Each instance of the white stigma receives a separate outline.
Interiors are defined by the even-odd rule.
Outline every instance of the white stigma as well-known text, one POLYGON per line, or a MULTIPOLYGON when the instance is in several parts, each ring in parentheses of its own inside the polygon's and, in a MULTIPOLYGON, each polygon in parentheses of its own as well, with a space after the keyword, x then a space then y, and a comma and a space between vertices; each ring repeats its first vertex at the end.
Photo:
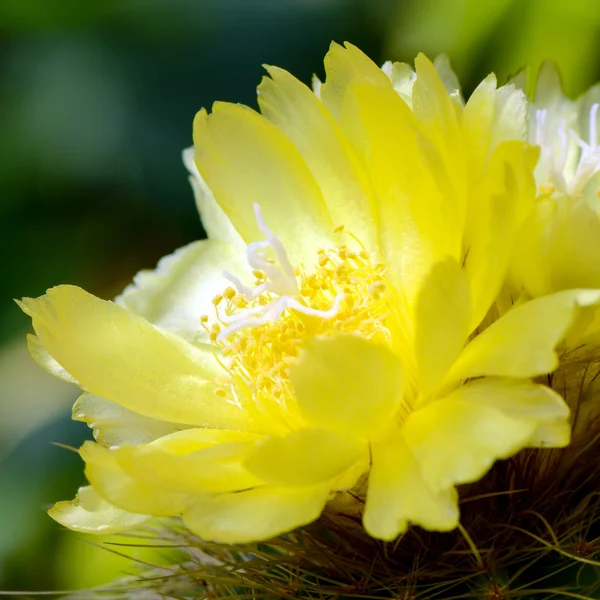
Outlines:
POLYGON ((245 285, 236 277, 225 270, 223 274, 247 300, 252 300, 267 292, 276 296, 271 302, 243 310, 232 316, 227 316, 223 320, 229 323, 217 336, 217 341, 222 341, 233 333, 242 329, 261 326, 278 319, 286 309, 292 309, 308 316, 330 319, 336 316, 344 294, 338 294, 330 308, 326 310, 316 310, 302 303, 296 274, 282 242, 266 224, 259 206, 255 202, 254 209, 257 223, 260 230, 265 236, 267 240, 250 243, 247 247, 247 261, 251 268, 263 272, 267 280, 252 289, 245 285), (276 259, 269 258, 265 252, 269 249, 274 252, 276 259))

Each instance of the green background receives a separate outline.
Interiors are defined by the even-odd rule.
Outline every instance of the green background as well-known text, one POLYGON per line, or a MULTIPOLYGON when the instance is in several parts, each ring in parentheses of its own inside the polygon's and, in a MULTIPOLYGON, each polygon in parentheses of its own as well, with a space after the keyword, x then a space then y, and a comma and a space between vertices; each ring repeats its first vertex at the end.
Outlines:
POLYGON ((314 72, 323 77, 322 61, 331 40, 354 42, 380 64, 387 59, 411 61, 420 50, 432 57, 443 51, 449 55, 468 93, 491 70, 503 81, 527 64, 535 71, 543 59, 551 58, 561 67, 567 92, 574 97, 600 78, 600 0, 195 0, 0 0, 0 368, 0 590, 75 589, 106 581, 132 571, 135 564, 90 544, 90 540, 64 531, 44 514, 53 501, 70 498, 84 479, 78 455, 53 443, 76 446, 90 434, 85 426, 69 421, 70 407, 78 391, 44 373, 27 354, 24 337, 31 325, 11 299, 38 295, 59 282, 77 284, 106 299, 118 293, 138 269, 152 267, 159 257, 203 235, 180 156, 183 148, 191 144, 191 123, 196 111, 218 99, 255 105, 255 91, 265 63, 283 66, 307 83, 314 72))

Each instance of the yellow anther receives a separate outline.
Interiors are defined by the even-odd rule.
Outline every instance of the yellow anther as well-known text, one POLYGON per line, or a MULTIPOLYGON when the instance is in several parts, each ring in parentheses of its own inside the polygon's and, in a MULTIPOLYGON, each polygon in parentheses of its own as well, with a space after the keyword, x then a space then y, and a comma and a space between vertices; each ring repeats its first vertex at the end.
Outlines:
POLYGON ((200 321, 203 325, 204 324, 208 323, 209 319, 208 315, 201 315, 200 317, 200 321))
POLYGON ((233 298, 237 295, 237 293, 233 288, 229 287, 227 287, 222 294, 225 299, 230 300, 233 298))
POLYGON ((267 277, 265 273, 262 271, 256 269, 252 271, 252 273, 256 280, 260 282, 265 281, 267 277))
POLYGON ((217 388, 214 393, 218 396, 221 397, 225 397, 227 396, 227 392, 225 389, 221 388, 217 388))
POLYGON ((215 307, 219 305, 223 300, 223 295, 217 295, 212 299, 212 303, 215 307))
POLYGON ((544 184, 540 186, 540 192, 543 194, 548 194, 548 195, 554 192, 555 191, 555 187, 553 185, 549 184, 544 184))
POLYGON ((237 295, 231 299, 232 304, 237 308, 244 308, 248 306, 248 302, 243 296, 238 294, 239 295, 237 295))
POLYGON ((344 229, 344 225, 342 224, 343 225, 338 225, 333 228, 333 233, 336 234, 342 232, 344 229))

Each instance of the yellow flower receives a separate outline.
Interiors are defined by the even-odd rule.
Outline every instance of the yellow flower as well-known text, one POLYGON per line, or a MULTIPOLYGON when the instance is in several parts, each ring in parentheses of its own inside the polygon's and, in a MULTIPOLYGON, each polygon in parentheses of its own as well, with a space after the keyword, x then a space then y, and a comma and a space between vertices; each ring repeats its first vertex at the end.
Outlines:
POLYGON ((511 280, 518 293, 523 290, 530 298, 575 287, 600 287, 600 261, 596 260, 600 253, 600 139, 598 135, 600 124, 600 86, 593 87, 576 101, 566 98, 562 92, 559 75, 551 63, 545 63, 540 72, 534 98, 529 110, 529 140, 541 147, 540 159, 535 171, 538 193, 534 209, 525 222, 516 242, 511 270, 511 280))
POLYGON ((63 285, 21 305, 33 319, 32 355, 54 374, 77 382, 85 392, 75 405, 74 418, 90 423, 97 438, 80 449, 90 484, 73 502, 56 504, 50 515, 70 528, 99 533, 135 526, 147 516, 181 515, 189 528, 205 539, 234 543, 265 539, 315 520, 330 501, 346 491, 365 502, 363 522, 371 536, 391 541, 411 523, 433 530, 453 530, 459 519, 456 485, 480 479, 496 459, 507 458, 524 447, 563 446, 569 442, 569 409, 557 393, 531 380, 557 368, 557 351, 580 308, 599 302, 598 290, 569 290, 523 303, 492 323, 481 324, 504 283, 515 236, 534 203, 537 150, 519 138, 525 135, 526 99, 513 85, 497 89, 493 75, 485 79, 465 105, 444 60, 436 68, 423 55, 416 58, 416 73, 406 65, 376 66, 354 46, 333 45, 325 60, 327 80, 312 91, 283 70, 271 67, 259 88, 261 115, 243 106, 221 103, 197 115, 194 125, 195 152, 184 154, 209 240, 192 244, 162 261, 154 273, 141 273, 115 303, 100 300, 77 288, 63 285))

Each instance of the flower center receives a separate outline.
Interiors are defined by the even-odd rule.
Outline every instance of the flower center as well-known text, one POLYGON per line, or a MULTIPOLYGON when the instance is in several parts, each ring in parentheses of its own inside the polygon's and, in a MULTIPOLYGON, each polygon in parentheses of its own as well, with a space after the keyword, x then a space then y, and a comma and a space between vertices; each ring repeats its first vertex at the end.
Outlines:
MULTIPOLYGON (((247 251, 248 262, 253 269, 254 287, 247 286, 227 272, 223 275, 235 285, 213 299, 217 318, 209 328, 207 315, 201 319, 212 343, 230 375, 232 397, 251 395, 256 405, 293 429, 300 425, 301 418, 295 404, 289 380, 289 368, 297 356, 301 344, 311 337, 350 333, 391 345, 391 336, 387 323, 390 316, 389 301, 390 283, 386 277, 385 266, 366 250, 352 234, 347 233, 354 241, 355 251, 346 244, 317 251, 314 266, 308 268, 303 265, 292 267, 282 242, 265 224, 259 208, 255 206, 258 223, 267 240, 249 244, 247 251)), ((342 226, 333 231, 339 235, 345 233, 342 226)))
POLYGON ((555 188, 572 196, 580 194, 593 176, 600 171, 600 150, 597 119, 599 104, 594 102, 590 110, 589 118, 588 141, 584 141, 576 132, 571 129, 567 132, 565 119, 560 121, 555 133, 559 142, 558 153, 553 139, 548 139, 546 124, 548 113, 546 109, 536 110, 536 120, 535 143, 541 147, 540 163, 546 165, 549 170, 548 183, 540 186, 542 192, 552 192, 555 188), (569 146, 569 137, 575 142, 578 149, 578 157, 574 163, 571 159, 573 151, 569 146))

